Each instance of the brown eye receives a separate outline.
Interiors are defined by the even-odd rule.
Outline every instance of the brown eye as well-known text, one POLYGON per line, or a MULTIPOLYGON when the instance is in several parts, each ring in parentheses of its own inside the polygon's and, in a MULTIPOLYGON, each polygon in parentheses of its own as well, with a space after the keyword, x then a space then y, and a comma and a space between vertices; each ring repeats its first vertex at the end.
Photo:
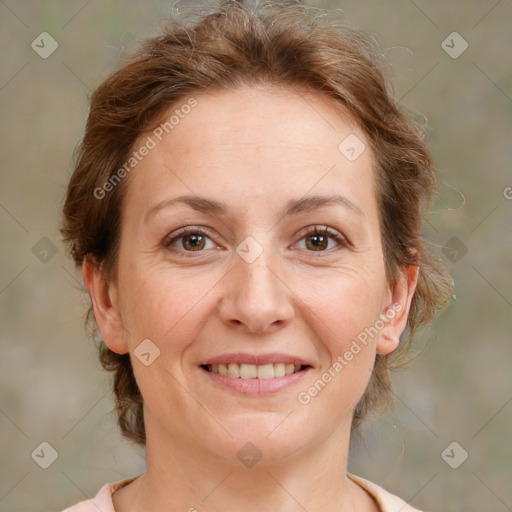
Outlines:
POLYGON ((329 241, 329 237, 325 235, 321 234, 312 234, 314 235, 309 235, 305 238, 306 240, 306 247, 311 250, 316 251, 327 249, 329 241), (309 244, 308 242, 309 239, 309 244))
POLYGON ((183 249, 191 251, 196 251, 204 249, 205 243, 205 237, 197 232, 193 234, 188 234, 182 237, 181 238, 182 242, 181 242, 183 249))
POLYGON ((184 256, 193 252, 201 253, 205 252, 209 249, 215 248, 215 244, 207 233, 198 228, 192 227, 186 227, 168 236, 163 242, 164 247, 180 253, 184 256))
POLYGON ((309 252, 315 252, 320 253, 324 252, 329 254, 336 249, 348 248, 350 245, 347 239, 337 231, 327 227, 311 226, 303 233, 303 237, 299 243, 299 247, 309 252))

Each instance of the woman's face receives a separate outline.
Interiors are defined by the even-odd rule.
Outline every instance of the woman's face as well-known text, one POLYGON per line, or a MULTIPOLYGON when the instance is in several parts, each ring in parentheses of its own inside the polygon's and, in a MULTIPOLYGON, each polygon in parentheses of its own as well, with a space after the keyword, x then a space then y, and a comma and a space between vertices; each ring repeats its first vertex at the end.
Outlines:
POLYGON ((370 378, 376 353, 387 353, 395 349, 404 325, 412 292, 406 278, 393 289, 387 284, 381 242, 372 152, 360 128, 336 112, 329 98, 268 85, 212 94, 196 94, 193 109, 174 107, 162 119, 167 121, 177 108, 181 112, 165 130, 145 134, 132 149, 137 150, 152 138, 155 143, 130 174, 124 204, 117 280, 108 287, 108 300, 103 311, 94 297, 96 315, 106 344, 117 353, 130 352, 136 379, 143 395, 148 442, 172 442, 232 462, 244 453, 259 450, 266 460, 285 460, 326 443, 348 439, 353 411, 370 378))

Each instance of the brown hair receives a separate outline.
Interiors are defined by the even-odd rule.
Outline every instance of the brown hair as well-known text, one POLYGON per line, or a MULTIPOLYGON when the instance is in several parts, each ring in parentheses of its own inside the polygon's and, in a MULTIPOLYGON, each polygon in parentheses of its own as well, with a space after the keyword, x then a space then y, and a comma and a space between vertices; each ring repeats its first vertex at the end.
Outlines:
MULTIPOLYGON (((436 174, 420 130, 395 99, 389 79, 383 71, 377 46, 366 32, 342 22, 324 22, 323 11, 306 6, 262 3, 254 12, 239 3, 227 1, 211 13, 203 13, 192 23, 172 20, 162 34, 146 41, 125 66, 110 76, 93 93, 84 137, 78 151, 76 167, 69 184, 64 209, 62 233, 76 264, 80 266, 86 258, 101 267, 107 279, 114 279, 120 235, 121 207, 128 179, 122 180, 99 200, 95 194, 126 162, 137 138, 152 126, 164 111, 194 92, 232 89, 243 84, 271 83, 290 87, 301 86, 331 97, 334 109, 341 104, 364 131, 375 156, 380 224, 387 277, 391 284, 396 283, 401 267, 417 263, 420 268, 418 285, 413 298, 407 326, 397 350, 389 356, 377 355, 374 370, 367 388, 354 413, 353 430, 371 412, 379 412, 392 402, 388 369, 398 368, 402 363, 415 331, 433 320, 437 311, 446 305, 451 295, 453 282, 423 236, 422 219, 436 186, 436 174)), ((119 427, 125 436, 141 444, 145 443, 143 401, 135 379, 128 354, 112 353, 98 337, 99 358, 104 368, 112 372, 119 427)), ((97 326, 92 321, 93 333, 97 334, 97 326)), ((93 320, 91 307, 87 319, 93 320)))

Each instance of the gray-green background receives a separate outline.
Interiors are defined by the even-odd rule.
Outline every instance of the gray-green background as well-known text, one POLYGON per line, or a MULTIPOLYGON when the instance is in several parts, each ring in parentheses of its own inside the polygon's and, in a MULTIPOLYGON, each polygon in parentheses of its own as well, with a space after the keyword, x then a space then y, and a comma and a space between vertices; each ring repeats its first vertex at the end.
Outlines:
MULTIPOLYGON (((387 488, 420 509, 435 511, 512 511, 512 382, 510 368, 512 360, 512 264, 510 253, 512 230, 512 67, 511 63, 512 1, 324 0, 305 3, 342 11, 348 20, 376 34, 395 78, 396 94, 418 119, 428 119, 427 138, 442 178, 440 190, 427 221, 429 234, 456 282, 456 299, 432 330, 430 343, 409 370, 396 377, 396 416, 389 415, 366 430, 365 441, 352 455, 350 470, 387 488), (453 59, 441 45, 452 32, 458 32, 469 46, 459 57, 453 59), (447 457, 455 466, 466 450, 468 458, 455 470, 440 455, 454 441, 460 444, 447 457)), ((58 231, 61 207, 72 163, 72 153, 83 132, 90 93, 118 63, 124 52, 134 48, 138 40, 154 34, 172 11, 172 3, 163 0, 127 1, 74 0, 70 1, 2 0, 0 6, 1 187, 0 191, 1 255, 0 292, 1 329, 0 340, 0 511, 58 510, 95 494, 102 484, 138 474, 144 469, 143 453, 121 439, 113 416, 108 377, 100 370, 92 344, 86 338, 82 324, 87 301, 80 289, 80 275, 65 256, 58 231), (30 456, 41 442, 48 442, 59 454, 49 469, 42 469, 30 456), (30 45, 45 30, 58 42, 58 50, 43 60, 30 45)), ((459 51, 463 41, 451 38, 445 44, 459 51)), ((426 333, 417 339, 420 348, 428 338, 426 333)))

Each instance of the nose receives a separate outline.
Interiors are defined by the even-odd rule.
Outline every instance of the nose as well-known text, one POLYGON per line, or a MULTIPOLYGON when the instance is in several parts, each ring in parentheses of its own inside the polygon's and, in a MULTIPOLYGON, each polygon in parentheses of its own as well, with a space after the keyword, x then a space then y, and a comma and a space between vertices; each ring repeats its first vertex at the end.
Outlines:
POLYGON ((279 270, 277 259, 270 254, 270 249, 265 249, 253 262, 246 261, 236 253, 234 257, 233 269, 229 274, 228 279, 220 305, 219 310, 222 321, 245 332, 256 333, 270 333, 288 324, 295 314, 292 297, 294 293, 286 286, 283 272, 279 270))

